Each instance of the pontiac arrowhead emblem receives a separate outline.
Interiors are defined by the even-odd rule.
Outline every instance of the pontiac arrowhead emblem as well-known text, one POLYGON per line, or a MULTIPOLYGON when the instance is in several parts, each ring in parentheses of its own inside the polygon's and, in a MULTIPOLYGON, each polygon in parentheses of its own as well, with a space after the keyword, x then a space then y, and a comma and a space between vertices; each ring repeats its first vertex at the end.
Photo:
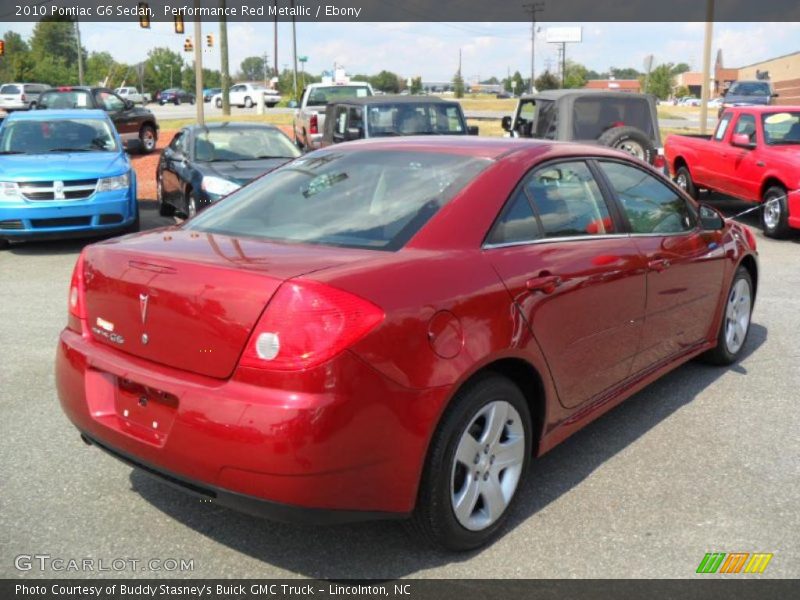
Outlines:
POLYGON ((64 181, 54 181, 53 188, 54 195, 54 199, 59 200, 65 200, 64 181))
POLYGON ((140 293, 139 297, 140 305, 140 312, 142 324, 144 324, 146 320, 147 314, 148 302, 149 298, 147 293, 140 293))

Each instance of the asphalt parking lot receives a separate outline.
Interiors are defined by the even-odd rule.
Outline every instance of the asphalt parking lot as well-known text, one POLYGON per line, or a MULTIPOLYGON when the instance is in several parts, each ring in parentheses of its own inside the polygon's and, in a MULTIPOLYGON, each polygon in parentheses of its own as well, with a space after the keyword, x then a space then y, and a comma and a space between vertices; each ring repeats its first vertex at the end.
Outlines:
MULTIPOLYGON (((471 578, 607 577, 690 578, 706 552, 769 552, 775 555, 762 577, 800 577, 800 368, 800 236, 784 241, 767 240, 758 232, 761 272, 753 325, 741 363, 725 370, 693 362, 674 371, 535 462, 504 537, 481 551, 458 555, 429 551, 407 535, 399 523, 387 522, 320 528, 266 522, 206 504, 139 473, 96 449, 85 446, 60 410, 54 387, 53 360, 57 337, 66 320, 67 288, 75 259, 85 241, 20 244, 0 253, 0 342, 0 405, 3 411, 0 445, 0 577, 86 577, 86 572, 17 571, 13 559, 23 553, 65 558, 191 559, 194 569, 188 572, 103 572, 105 576, 389 578, 404 577, 471 578)), ((149 205, 142 210, 143 227, 149 228, 168 223, 149 205)), ((730 213, 743 205, 718 201, 730 213)))

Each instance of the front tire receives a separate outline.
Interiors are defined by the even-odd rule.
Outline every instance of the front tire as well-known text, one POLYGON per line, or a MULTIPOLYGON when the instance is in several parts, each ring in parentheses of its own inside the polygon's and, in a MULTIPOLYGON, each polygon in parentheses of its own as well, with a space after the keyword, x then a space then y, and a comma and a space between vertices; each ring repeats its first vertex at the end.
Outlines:
POLYGON ((255 105, 253 101, 249 96, 244 98, 244 107, 247 108, 251 108, 255 105))
POLYGON ((221 98, 217 98, 219 99, 216 99, 215 104, 218 109, 220 109, 223 107, 223 103, 221 98))
POLYGON ((458 393, 445 413, 431 443, 421 482, 417 503, 410 525, 416 532, 433 545, 449 550, 464 551, 484 545, 499 533, 507 518, 510 506, 516 498, 529 463, 532 445, 532 431, 530 415, 525 397, 517 386, 505 377, 491 374, 480 377, 458 393))
POLYGON ((790 227, 788 223, 788 211, 787 194, 786 190, 779 186, 772 186, 766 190, 763 196, 763 204, 761 212, 761 217, 762 227, 765 235, 769 237, 779 239, 787 237, 790 233, 790 227))
POLYGON ((730 287, 726 300, 724 311, 717 338, 717 347, 701 356, 705 361, 717 365, 730 365, 737 360, 745 343, 750 327, 753 304, 753 283, 750 274, 746 268, 739 266, 730 287))
POLYGON ((696 201, 699 195, 698 190, 694 183, 687 166, 682 166, 678 168, 675 177, 675 183, 696 201))
POLYGON ((165 217, 169 217, 174 215, 175 209, 173 205, 164 202, 163 195, 163 184, 162 177, 158 174, 156 183, 157 189, 156 188, 159 215, 165 217))
POLYGON ((198 205, 197 201, 196 196, 193 190, 188 190, 186 197, 186 215, 187 219, 191 219, 197 214, 198 210, 198 205))

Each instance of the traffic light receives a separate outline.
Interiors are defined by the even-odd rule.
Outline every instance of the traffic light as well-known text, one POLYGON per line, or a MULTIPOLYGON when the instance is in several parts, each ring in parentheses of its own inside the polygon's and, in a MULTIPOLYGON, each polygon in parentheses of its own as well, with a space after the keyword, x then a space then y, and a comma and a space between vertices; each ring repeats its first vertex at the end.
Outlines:
POLYGON ((0 57, 4 56, 5 54, 5 44, 4 40, 0 40, 0 57))
POLYGON ((210 48, 213 47, 214 43, 214 38, 212 34, 207 34, 206 37, 207 46, 210 48))
POLYGON ((184 34, 185 30, 184 24, 184 20, 182 15, 176 15, 174 18, 174 29, 176 34, 184 34))
POLYGON ((138 5, 139 23, 141 28, 150 29, 150 11, 148 3, 144 2, 139 2, 138 5))
POLYGON ((191 38, 187 37, 185 40, 184 45, 184 51, 187 52, 192 52, 193 50, 193 43, 191 38))

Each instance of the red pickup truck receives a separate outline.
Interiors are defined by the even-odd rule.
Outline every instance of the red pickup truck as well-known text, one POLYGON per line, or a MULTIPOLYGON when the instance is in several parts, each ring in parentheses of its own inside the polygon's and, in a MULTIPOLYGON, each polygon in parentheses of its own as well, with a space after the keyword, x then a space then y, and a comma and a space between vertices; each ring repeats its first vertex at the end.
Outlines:
POLYGON ((727 108, 722 114, 714 134, 710 136, 690 135, 670 135, 665 141, 665 155, 671 172, 677 184, 696 199, 699 188, 716 191, 748 201, 765 203, 761 216, 764 233, 771 237, 785 237, 793 229, 800 229, 800 106, 743 106, 727 108))

